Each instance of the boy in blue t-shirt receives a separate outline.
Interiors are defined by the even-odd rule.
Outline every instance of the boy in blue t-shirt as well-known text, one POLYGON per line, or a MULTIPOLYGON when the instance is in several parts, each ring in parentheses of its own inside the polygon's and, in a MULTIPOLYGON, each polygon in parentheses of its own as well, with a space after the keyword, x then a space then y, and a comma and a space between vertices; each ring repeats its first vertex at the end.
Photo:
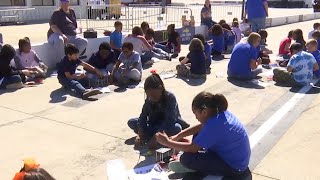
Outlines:
MULTIPOLYGON (((318 44, 317 40, 312 39, 310 40, 306 43, 306 45, 307 51, 313 55, 316 60, 319 66, 320 62, 320 51, 318 49, 318 44)), ((314 71, 314 74, 316 77, 320 77, 320 70, 316 70, 318 71, 314 71)))
POLYGON ((77 66, 81 65, 87 70, 91 72, 95 72, 99 77, 103 77, 103 74, 97 69, 87 63, 84 62, 79 59, 77 54, 79 53, 79 49, 73 44, 66 44, 65 49, 65 56, 57 65, 58 70, 58 74, 57 79, 58 77, 59 82, 62 86, 67 88, 71 90, 73 89, 78 96, 84 99, 87 99, 88 97, 96 95, 101 93, 100 91, 96 89, 92 90, 87 89, 84 87, 87 82, 86 76, 87 75, 83 73, 79 74, 76 73, 77 66))
POLYGON ((115 57, 118 58, 121 52, 122 42, 122 26, 123 26, 121 22, 119 21, 117 21, 114 23, 115 31, 111 33, 110 38, 110 44, 112 48, 115 53, 115 57))

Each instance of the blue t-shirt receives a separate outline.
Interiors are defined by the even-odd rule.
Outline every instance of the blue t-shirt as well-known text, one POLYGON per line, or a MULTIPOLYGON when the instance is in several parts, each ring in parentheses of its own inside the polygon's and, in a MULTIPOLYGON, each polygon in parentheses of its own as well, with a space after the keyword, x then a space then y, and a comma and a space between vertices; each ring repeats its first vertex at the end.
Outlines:
POLYGON ((111 50, 108 57, 105 59, 101 59, 99 52, 99 51, 95 53, 93 53, 88 62, 88 63, 96 68, 101 69, 106 69, 107 65, 111 64, 115 64, 116 63, 115 54, 113 50, 111 50))
POLYGON ((69 72, 71 75, 75 74, 76 68, 83 62, 79 59, 75 60, 76 61, 71 60, 70 61, 66 55, 57 65, 58 72, 57 72, 59 77, 66 77, 65 74, 65 72, 69 72))
POLYGON ((207 65, 207 69, 211 64, 211 47, 206 41, 204 47, 204 52, 206 57, 207 65))
POLYGON ((252 75, 251 74, 251 69, 250 64, 251 60, 256 60, 257 58, 257 50, 253 46, 246 42, 240 42, 234 47, 228 66, 228 72, 233 75, 248 76, 252 75))
POLYGON ((313 77, 313 67, 316 62, 317 64, 317 62, 313 55, 304 51, 302 51, 295 54, 293 55, 289 61, 288 66, 289 68, 289 66, 293 68, 293 72, 292 73, 295 81, 302 85, 308 85, 311 81, 313 77))
MULTIPOLYGON (((311 53, 314 57, 316 60, 319 66, 320 64, 320 51, 318 50, 316 51, 311 53)), ((320 69, 316 71, 315 70, 314 75, 316 75, 318 77, 320 77, 320 69)))
POLYGON ((318 39, 317 40, 318 46, 318 50, 320 50, 320 38, 318 39))
POLYGON ((122 32, 119 32, 115 31, 111 33, 110 38, 110 42, 114 42, 113 43, 115 47, 120 49, 122 46, 122 32))
POLYGON ((247 169, 249 163, 251 152, 249 140, 248 136, 244 127, 238 118, 228 111, 220 113, 216 116, 211 118, 205 123, 203 127, 199 133, 193 141, 194 143, 208 151, 212 151, 219 155, 221 159, 225 161, 229 166, 236 170, 243 171, 247 169))
POLYGON ((229 46, 233 46, 235 44, 236 36, 234 32, 230 31, 231 32, 227 32, 226 36, 227 34, 227 38, 226 45, 229 46))
POLYGON ((258 18, 265 18, 266 16, 266 11, 264 7, 264 2, 268 1, 266 0, 246 0, 245 8, 248 14, 248 20, 250 20, 258 18))
POLYGON ((220 35, 220 36, 213 35, 212 38, 213 41, 212 52, 218 52, 222 53, 224 51, 225 45, 224 35, 220 35))
POLYGON ((191 67, 190 72, 193 74, 206 74, 206 60, 205 55, 203 51, 193 51, 188 53, 187 57, 191 63, 191 67))

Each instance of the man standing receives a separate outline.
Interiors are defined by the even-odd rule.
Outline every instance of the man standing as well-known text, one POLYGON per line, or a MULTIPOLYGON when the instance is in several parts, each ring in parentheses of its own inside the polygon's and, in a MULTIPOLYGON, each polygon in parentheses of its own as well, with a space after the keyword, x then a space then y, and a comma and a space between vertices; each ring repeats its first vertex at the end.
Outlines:
POLYGON ((245 20, 247 15, 248 15, 248 20, 252 27, 252 32, 258 32, 262 29, 266 29, 265 28, 266 17, 268 17, 268 4, 267 0, 247 0, 245 6, 245 11, 243 17, 245 20))
POLYGON ((77 25, 76 16, 74 11, 69 5, 69 0, 60 0, 60 8, 55 11, 51 17, 49 24, 50 24, 50 28, 47 35, 49 44, 53 45, 53 46, 56 51, 57 61, 61 59, 64 55, 64 44, 69 43, 71 43, 75 45, 79 50, 79 55, 80 55, 84 54, 87 44, 87 40, 81 37, 76 33, 77 25))

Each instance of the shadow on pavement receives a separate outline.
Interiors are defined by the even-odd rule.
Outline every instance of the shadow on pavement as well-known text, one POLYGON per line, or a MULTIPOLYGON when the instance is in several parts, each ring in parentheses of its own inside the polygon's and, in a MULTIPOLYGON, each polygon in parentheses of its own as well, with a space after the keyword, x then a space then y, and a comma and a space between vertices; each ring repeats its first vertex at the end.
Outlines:
POLYGON ((193 86, 199 86, 205 83, 206 81, 206 79, 197 79, 189 78, 178 76, 175 78, 180 79, 187 83, 188 85, 193 86))
POLYGON ((65 101, 67 99, 66 95, 69 94, 66 89, 62 88, 58 88, 60 89, 57 89, 51 92, 50 96, 51 100, 50 99, 49 103, 59 103, 65 101))
POLYGON ((245 81, 237 80, 230 78, 228 78, 228 81, 234 85, 240 87, 254 89, 264 89, 266 88, 258 84, 256 84, 250 81, 245 81))

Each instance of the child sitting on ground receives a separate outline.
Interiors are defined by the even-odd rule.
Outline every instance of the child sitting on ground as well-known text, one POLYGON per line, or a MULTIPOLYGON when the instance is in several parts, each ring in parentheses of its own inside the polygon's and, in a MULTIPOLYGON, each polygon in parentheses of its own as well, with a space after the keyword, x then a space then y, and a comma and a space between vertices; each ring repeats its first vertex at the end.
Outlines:
POLYGON ((245 37, 249 36, 252 31, 250 24, 248 23, 248 19, 245 19, 241 22, 243 23, 240 23, 239 27, 241 31, 244 36, 245 37))
POLYGON ((179 161, 173 161, 169 163, 168 168, 175 173, 194 173, 192 179, 202 179, 208 175, 220 176, 224 176, 224 179, 232 179, 237 180, 252 179, 252 176, 248 166, 249 164, 251 152, 250 147, 249 136, 246 131, 244 126, 236 115, 235 115, 228 110, 228 102, 224 95, 220 94, 212 94, 208 92, 201 92, 192 100, 192 110, 199 123, 196 125, 186 129, 174 136, 168 135, 164 132, 160 132, 155 135, 157 142, 166 147, 174 149, 178 151, 183 151, 179 161), (189 136, 193 136, 193 140, 190 142, 181 142, 180 140, 189 136))
POLYGON ((291 59, 290 59, 287 67, 287 71, 279 69, 274 69, 273 74, 274 72, 273 80, 278 83, 286 85, 295 86, 304 86, 310 84, 313 78, 313 72, 319 70, 319 67, 317 62, 313 55, 304 51, 303 50, 303 45, 299 43, 293 43, 290 48, 291 53, 292 55, 291 59))
POLYGON ((145 80, 144 86, 144 90, 147 97, 143 106, 142 111, 139 118, 128 120, 128 126, 137 134, 136 141, 136 146, 140 146, 148 143, 150 149, 156 149, 156 142, 154 136, 157 132, 165 132, 172 136, 178 134, 181 130, 189 127, 189 124, 182 120, 180 113, 178 104, 175 95, 170 92, 166 90, 163 82, 158 74, 154 73, 145 80))
POLYGON ((263 29, 262 29, 257 33, 260 35, 261 39, 260 44, 257 48, 257 59, 261 58, 260 59, 262 60, 262 64, 266 65, 270 63, 270 59, 268 54, 271 54, 272 52, 272 51, 266 48, 266 43, 268 35, 267 31, 263 29))
POLYGON ((154 46, 157 48, 159 48, 163 50, 168 53, 173 53, 172 58, 176 58, 180 52, 181 50, 181 41, 179 33, 175 31, 175 24, 170 24, 169 26, 168 24, 167 30, 168 36, 168 40, 165 41, 157 44, 154 46))
POLYGON ((179 65, 176 66, 178 76, 196 78, 206 78, 207 70, 206 63, 206 59, 204 51, 204 46, 201 40, 196 38, 193 38, 189 46, 189 51, 190 51, 185 59, 181 61, 179 65))
POLYGON ((235 44, 236 37, 235 33, 234 33, 229 25, 225 23, 226 24, 222 24, 222 27, 224 31, 224 35, 225 47, 224 51, 227 53, 231 53, 235 44))
POLYGON ((115 57, 118 58, 121 52, 122 40, 122 26, 123 26, 121 22, 119 21, 117 21, 114 23, 115 31, 111 33, 110 38, 110 44, 112 48, 115 53, 115 57))
POLYGON ((213 59, 219 57, 221 57, 225 47, 225 42, 223 33, 223 29, 221 25, 219 24, 214 24, 212 28, 212 39, 213 43, 211 53, 213 57, 213 59))
MULTIPOLYGON (((316 60, 319 66, 320 64, 320 51, 318 49, 318 44, 317 40, 311 39, 307 41, 306 45, 307 51, 313 55, 316 60)), ((320 77, 320 70, 318 70, 314 72, 314 74, 316 77, 320 77)))
POLYGON ((236 37, 236 42, 235 43, 241 42, 240 41, 242 37, 241 34, 242 34, 241 30, 240 30, 238 21, 234 21, 232 24, 232 31, 235 33, 236 37))
POLYGON ((136 83, 141 81, 142 73, 142 66, 141 59, 139 53, 133 50, 133 44, 129 42, 128 43, 124 43, 122 46, 122 52, 119 57, 117 62, 114 67, 111 74, 111 79, 117 82, 119 86, 126 86, 130 83, 136 83))
POLYGON ((16 67, 18 70, 22 70, 26 69, 34 72, 33 76, 36 78, 45 78, 46 76, 47 70, 48 68, 42 61, 38 56, 36 52, 31 49, 31 46, 30 39, 27 37, 24 38, 19 40, 18 46, 19 44, 19 48, 16 52, 16 55, 14 59, 16 67))
POLYGON ((281 41, 279 48, 279 56, 281 56, 285 59, 289 59, 290 57, 290 47, 292 39, 293 31, 292 29, 291 32, 290 30, 286 39, 285 37, 285 39, 281 41))
POLYGON ((200 39, 203 44, 204 48, 204 50, 206 61, 207 74, 210 74, 211 70, 211 59, 212 61, 211 56, 211 46, 207 43, 209 42, 205 41, 205 37, 201 34, 197 34, 192 38, 196 38, 200 39))
POLYGON ((16 173, 13 179, 14 180, 55 180, 47 171, 42 168, 40 168, 40 164, 38 164, 35 160, 31 159, 25 159, 24 162, 24 164, 19 173, 16 173))
POLYGON ((100 44, 99 49, 97 52, 93 53, 88 62, 90 65, 100 70, 100 72, 104 74, 103 78, 98 77, 96 74, 88 73, 87 76, 90 83, 89 87, 96 86, 104 86, 108 84, 108 77, 111 73, 115 64, 117 59, 114 52, 111 48, 110 44, 106 42, 104 42, 100 44))
POLYGON ((23 83, 25 80, 25 76, 31 76, 34 72, 27 69, 21 70, 17 70, 9 65, 11 61, 15 56, 16 52, 14 48, 10 45, 6 44, 1 48, 0 53, 0 89, 18 89, 23 87, 23 83))
POLYGON ((147 31, 150 27, 148 22, 144 21, 145 22, 142 22, 140 26, 143 32, 143 34, 146 34, 147 31))
POLYGON ((87 63, 84 62, 80 60, 78 56, 79 50, 75 45, 71 44, 66 44, 65 49, 65 56, 57 65, 58 71, 58 75, 57 77, 60 84, 64 87, 75 91, 76 95, 84 99, 87 99, 88 97, 96 95, 101 93, 100 91, 96 89, 92 90, 90 89, 86 89, 85 87, 88 83, 88 81, 85 73, 77 74, 76 75, 76 70, 79 65, 81 65, 87 70, 92 73, 96 73, 99 77, 103 77, 103 74, 97 69, 87 63))
MULTIPOLYGON (((161 58, 158 59, 164 59, 169 60, 171 59, 169 53, 166 52, 160 48, 156 48, 155 46, 156 44, 154 40, 154 37, 155 33, 153 29, 151 28, 150 28, 146 30, 144 37, 147 41, 148 43, 148 44, 152 46, 152 51, 160 55, 161 56, 157 56, 161 58)), ((139 36, 137 37, 143 38, 143 37, 139 36)))
POLYGON ((312 38, 316 40, 317 40, 318 46, 318 50, 320 50, 320 31, 316 31, 312 34, 312 38))
POLYGON ((308 33, 308 39, 312 39, 314 37, 312 37, 314 32, 317 31, 319 31, 320 29, 320 23, 314 23, 313 26, 313 30, 308 33))
POLYGON ((296 43, 300 43, 302 46, 304 51, 306 50, 305 43, 306 43, 304 39, 302 30, 301 29, 297 29, 293 31, 293 41, 294 39, 296 43))

